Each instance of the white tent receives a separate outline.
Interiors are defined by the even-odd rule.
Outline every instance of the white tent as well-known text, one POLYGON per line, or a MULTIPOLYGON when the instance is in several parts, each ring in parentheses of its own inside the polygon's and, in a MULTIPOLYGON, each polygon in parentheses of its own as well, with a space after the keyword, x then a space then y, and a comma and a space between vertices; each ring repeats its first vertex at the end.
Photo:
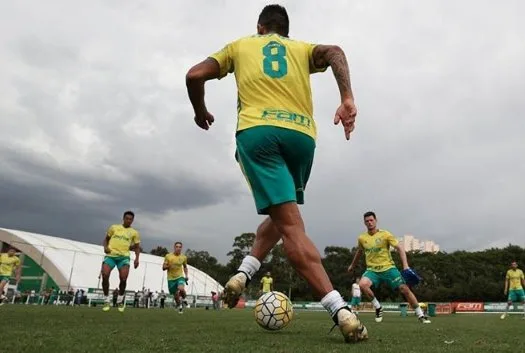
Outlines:
MULTIPOLYGON (((9 229, 0 228, 0 242, 11 244, 38 264, 53 280, 61 290, 74 289, 101 288, 101 282, 99 275, 104 254, 102 245, 97 245, 50 236, 9 229)), ((154 291, 167 290, 166 272, 162 270, 163 257, 141 253, 140 258, 140 264, 137 269, 131 268, 127 283, 127 290, 141 290, 145 288, 154 291)), ((210 296, 211 291, 221 292, 223 288, 218 282, 205 273, 188 264, 189 283, 186 289, 189 295, 202 296, 210 296)), ((119 283, 118 273, 115 269, 112 273, 110 280, 110 289, 117 288, 119 283)), ((132 264, 135 256, 132 251, 131 258, 132 264)))

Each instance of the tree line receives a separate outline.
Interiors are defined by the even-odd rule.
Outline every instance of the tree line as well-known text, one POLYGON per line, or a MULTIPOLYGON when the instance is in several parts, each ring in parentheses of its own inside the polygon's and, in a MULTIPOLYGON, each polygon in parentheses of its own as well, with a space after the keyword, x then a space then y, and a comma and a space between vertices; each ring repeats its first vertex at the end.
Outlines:
MULTIPOLYGON (((513 244, 501 249, 495 248, 475 252, 457 251, 449 253, 443 252, 433 253, 411 252, 407 254, 410 266, 417 271, 424 281, 413 290, 421 301, 449 302, 454 301, 494 301, 499 302, 507 300, 503 294, 505 275, 512 261, 516 261, 520 264, 525 264, 525 248, 513 244)), ((260 287, 259 282, 265 272, 270 271, 274 281, 274 289, 287 294, 295 301, 305 301, 314 300, 306 282, 296 274, 287 261, 281 244, 278 244, 264 261, 260 270, 253 279, 247 294, 248 298, 254 299, 258 296, 260 287)), ((188 264, 206 273, 224 285, 240 264, 245 255, 249 254, 255 238, 255 233, 244 233, 234 238, 232 249, 228 254, 229 260, 227 264, 222 264, 207 251, 188 249, 185 253, 188 259, 188 264)), ((366 270, 363 258, 353 273, 348 273, 347 269, 357 249, 337 246, 327 246, 324 250, 322 261, 334 285, 347 299, 350 295, 351 284, 366 270)), ((381 301, 402 301, 401 296, 384 286, 375 291, 381 301)), ((169 251, 164 247, 159 246, 149 252, 154 255, 165 256, 169 251)), ((397 266, 401 264, 397 251, 392 253, 397 266)))

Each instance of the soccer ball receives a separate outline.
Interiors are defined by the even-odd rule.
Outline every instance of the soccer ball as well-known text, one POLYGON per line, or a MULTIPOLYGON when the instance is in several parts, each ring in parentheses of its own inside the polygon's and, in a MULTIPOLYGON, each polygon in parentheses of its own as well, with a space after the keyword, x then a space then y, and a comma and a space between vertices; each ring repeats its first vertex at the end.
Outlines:
POLYGON ((360 325, 357 332, 357 337, 356 341, 360 341, 368 339, 368 332, 366 327, 362 324, 360 324, 360 325))
POLYGON ((293 307, 291 302, 285 294, 276 291, 272 291, 264 294, 257 300, 254 311, 257 324, 265 329, 274 331, 282 329, 287 326, 292 319, 293 315, 293 307))

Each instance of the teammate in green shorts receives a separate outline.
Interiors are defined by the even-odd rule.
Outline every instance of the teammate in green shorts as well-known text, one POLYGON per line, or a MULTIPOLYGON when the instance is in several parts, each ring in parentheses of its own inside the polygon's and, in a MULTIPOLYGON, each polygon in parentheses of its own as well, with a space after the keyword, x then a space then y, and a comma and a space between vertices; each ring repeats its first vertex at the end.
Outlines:
POLYGON ((111 272, 115 267, 118 269, 120 281, 119 288, 119 294, 117 300, 119 304, 118 310, 122 313, 125 309, 125 293, 130 265, 130 249, 133 248, 135 253, 134 267, 135 269, 139 266, 140 246, 140 236, 138 231, 131 227, 134 220, 134 213, 130 211, 126 211, 123 216, 122 224, 115 224, 109 227, 103 242, 105 255, 102 266, 102 285, 105 298, 104 302, 103 311, 109 311, 111 307, 110 303, 109 288, 110 284, 109 279, 111 272))
POLYGON ((20 260, 18 256, 16 256, 16 249, 10 245, 6 253, 1 253, 0 256, 0 305, 3 305, 7 297, 4 294, 4 289, 9 282, 14 271, 15 273, 16 283, 20 282, 21 271, 20 260))
POLYGON ((351 264, 347 270, 351 272, 364 251, 367 271, 363 274, 359 284, 363 292, 372 299, 372 303, 376 311, 376 322, 382 322, 383 318, 383 309, 372 290, 371 287, 379 287, 381 283, 385 283, 393 290, 398 290, 406 299, 415 311, 420 322, 427 324, 431 322, 420 307, 417 299, 414 294, 406 284, 400 272, 396 267, 391 255, 390 246, 394 247, 398 252, 402 261, 403 269, 409 269, 408 263, 405 251, 398 241, 391 233, 386 230, 376 228, 377 220, 374 212, 366 212, 364 215, 364 221, 367 231, 359 235, 358 240, 358 249, 351 264))
POLYGON ((230 42, 223 48, 189 70, 186 79, 189 97, 195 113, 194 120, 201 129, 208 130, 214 121, 213 115, 209 113, 204 101, 204 86, 206 81, 225 77, 229 73, 234 73, 238 92, 238 120, 236 132, 236 158, 252 192, 257 213, 268 216, 259 226, 251 254, 245 257, 236 274, 225 284, 224 299, 230 308, 234 307, 254 274, 260 269, 261 262, 281 238, 285 253, 295 270, 308 282, 314 293, 339 327, 346 341, 359 337, 360 322, 340 294, 333 286, 321 262, 320 254, 306 233, 304 224, 298 205, 304 204, 304 193, 313 163, 317 132, 314 116, 310 80, 310 75, 331 68, 338 85, 340 102, 335 114, 334 124, 342 123, 346 140, 350 139, 357 112, 351 88, 349 70, 345 54, 339 46, 313 44, 289 38, 289 19, 286 9, 279 5, 266 5, 260 13, 257 25, 257 33, 230 42))
POLYGON ((505 319, 507 315, 511 305, 515 303, 522 303, 523 305, 524 314, 523 319, 525 319, 525 280, 523 271, 519 269, 516 261, 511 262, 511 267, 506 273, 504 294, 508 295, 507 300, 507 304, 505 313, 501 315, 501 319, 505 319))
POLYGON ((173 295, 176 303, 179 309, 179 314, 183 314, 183 309, 187 302, 185 302, 186 295, 185 286, 188 280, 188 276, 187 257, 181 253, 183 245, 180 241, 174 244, 174 252, 166 255, 163 265, 163 270, 167 270, 168 276, 167 275, 169 293, 173 295))

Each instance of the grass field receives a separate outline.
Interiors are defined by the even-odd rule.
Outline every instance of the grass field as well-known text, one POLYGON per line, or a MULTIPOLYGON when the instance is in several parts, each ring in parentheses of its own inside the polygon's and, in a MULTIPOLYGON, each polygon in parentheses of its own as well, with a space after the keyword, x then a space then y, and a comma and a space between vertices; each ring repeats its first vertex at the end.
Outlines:
POLYGON ((505 320, 500 320, 498 315, 452 315, 435 317, 430 325, 422 325, 412 316, 403 318, 396 314, 386 314, 383 323, 375 323, 372 314, 364 314, 360 317, 369 330, 370 340, 356 344, 345 344, 337 328, 328 335, 332 323, 327 314, 323 312, 296 311, 294 319, 290 326, 279 332, 267 332, 257 326, 250 310, 234 310, 208 311, 201 309, 189 309, 181 316, 173 309, 138 309, 128 308, 125 313, 119 313, 115 308, 106 314, 98 308, 82 308, 47 306, 4 305, 0 309, 0 347, 9 353, 54 352, 68 353, 85 352, 180 352, 184 353, 201 352, 359 352, 367 353, 392 352, 408 353, 413 352, 508 352, 517 353, 525 351, 525 322, 520 315, 512 315, 505 320))

